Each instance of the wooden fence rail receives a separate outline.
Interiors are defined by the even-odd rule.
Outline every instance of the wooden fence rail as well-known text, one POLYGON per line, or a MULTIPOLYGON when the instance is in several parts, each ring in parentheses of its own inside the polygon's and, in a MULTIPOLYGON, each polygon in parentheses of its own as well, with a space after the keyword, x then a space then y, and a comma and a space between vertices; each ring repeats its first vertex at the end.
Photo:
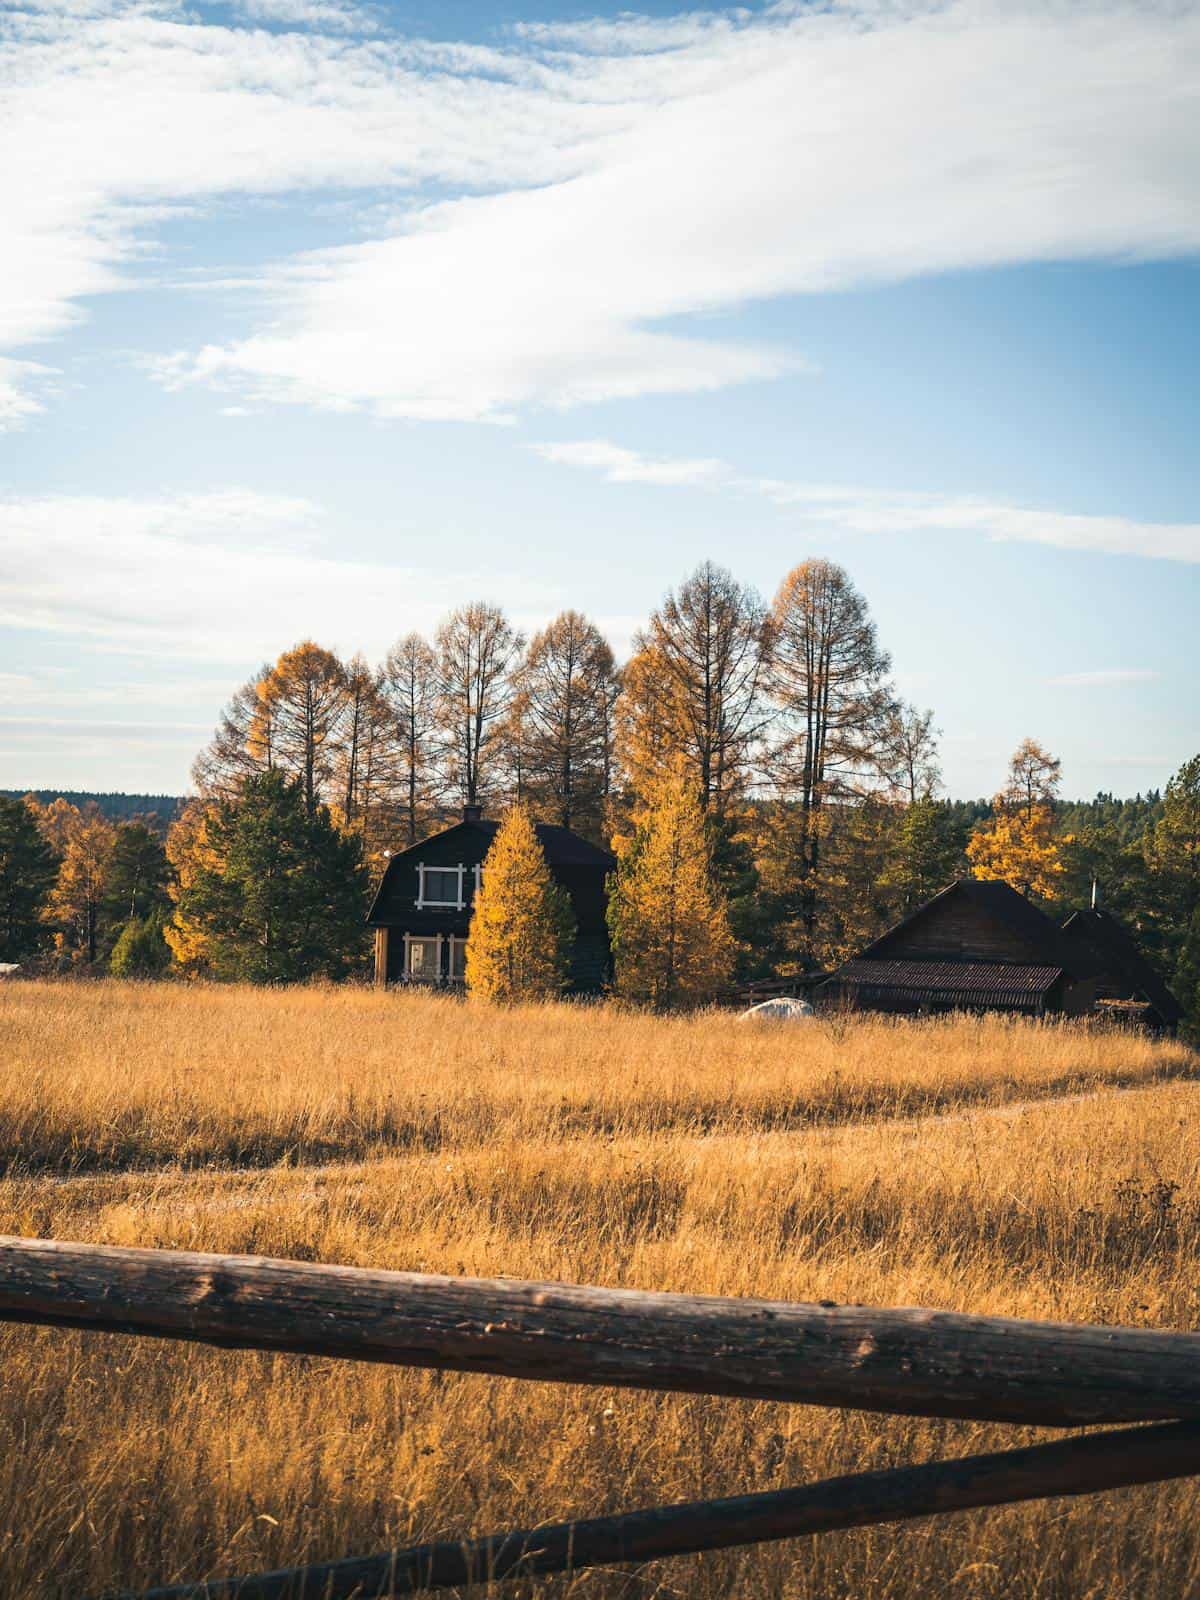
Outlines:
POLYGON ((272 1600, 320 1600, 400 1594, 503 1577, 671 1555, 1059 1494, 1076 1494, 1200 1472, 1200 1334, 1027 1321, 933 1311, 700 1297, 500 1279, 467 1279, 187 1252, 143 1250, 0 1237, 0 1319, 537 1380, 764 1399, 896 1413, 1058 1426, 1170 1421, 1168 1425, 1092 1435, 986 1456, 852 1476, 777 1492, 647 1510, 273 1573, 151 1591, 158 1600, 187 1596, 272 1600))

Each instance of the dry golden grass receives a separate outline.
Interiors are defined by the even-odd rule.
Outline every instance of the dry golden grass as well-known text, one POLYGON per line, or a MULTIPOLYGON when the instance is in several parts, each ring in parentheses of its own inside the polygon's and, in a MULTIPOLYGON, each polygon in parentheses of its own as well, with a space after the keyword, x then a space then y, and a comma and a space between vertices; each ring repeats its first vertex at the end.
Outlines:
POLYGON ((536 1139, 799 1129, 817 1123, 914 1116, 1110 1084, 1145 1084, 1192 1071, 1190 1052, 1117 1033, 1032 1026, 998 1019, 896 1025, 884 1019, 818 1022, 800 1029, 742 1026, 725 1013, 664 1021, 604 1007, 546 1006, 499 1012, 447 998, 349 988, 250 991, 212 986, 7 983, 0 998, 0 1171, 100 1171, 163 1166, 308 1164, 414 1150, 464 1149, 536 1139))
MULTIPOLYGON (((0 1230, 46 1236, 800 1299, 827 1298, 1182 1327, 1200 1326, 1197 1059, 1181 1048, 1118 1035, 990 1021, 894 1026, 875 1021, 752 1032, 718 1016, 668 1023, 567 1006, 507 1015, 411 995, 17 984, 0 990, 0 1144, 10 1175, 0 1186, 0 1230)), ((1017 1442, 1029 1432, 762 1404, 541 1386, 13 1327, 2 1332, 5 1384, 0 1407, 0 1593, 48 1600, 219 1571, 240 1571, 711 1493, 725 1493, 1017 1442)), ((915 1600, 924 1596, 1171 1596, 1200 1592, 1199 1492, 1179 1484, 663 1563, 629 1574, 594 1572, 507 1589, 524 1596, 915 1600)))

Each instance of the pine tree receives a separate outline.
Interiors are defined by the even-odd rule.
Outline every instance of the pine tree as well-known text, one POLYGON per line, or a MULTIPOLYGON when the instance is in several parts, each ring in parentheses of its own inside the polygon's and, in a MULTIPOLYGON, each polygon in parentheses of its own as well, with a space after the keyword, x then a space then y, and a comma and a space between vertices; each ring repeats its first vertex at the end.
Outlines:
POLYGON ((1186 1013, 1184 1033, 1189 1042, 1200 1043, 1200 907, 1194 913, 1184 939, 1173 978, 1173 989, 1186 1013))
POLYGON ((906 806, 895 833, 883 881, 886 887, 896 892, 901 912, 908 912, 927 900, 958 876, 966 843, 963 829, 956 823, 948 806, 927 796, 906 806))
POLYGON ((248 779, 236 799, 220 802, 203 824, 208 858, 199 865, 190 884, 181 888, 177 910, 185 922, 195 924, 205 939, 207 959, 217 977, 267 983, 296 982, 316 976, 343 977, 363 956, 366 877, 360 838, 339 833, 323 805, 308 814, 305 782, 273 771, 248 779))
POLYGON ((163 844, 156 832, 144 823, 135 820, 117 824, 102 913, 108 925, 110 941, 116 939, 122 926, 131 921, 144 921, 168 909, 170 904, 166 886, 169 875, 169 867, 163 844))
POLYGON ((153 914, 145 918, 134 918, 126 922, 114 945, 109 965, 112 975, 119 978, 150 979, 163 977, 171 965, 172 953, 164 938, 162 914, 153 914))
POLYGON ((570 950, 574 937, 574 920, 567 892, 555 884, 526 808, 516 805, 506 813, 485 860, 473 912, 465 954, 467 989, 497 1003, 548 1000, 560 994, 567 980, 570 950))
POLYGON ((40 831, 33 811, 25 800, 0 795, 0 961, 19 962, 37 953, 47 937, 43 914, 56 880, 58 863, 55 853, 40 831))
POLYGON ((658 781, 651 794, 641 823, 621 859, 610 896, 608 916, 615 960, 617 993, 661 1011, 700 1004, 711 999, 730 979, 736 950, 724 904, 714 892, 703 812, 692 784, 680 770, 658 781))

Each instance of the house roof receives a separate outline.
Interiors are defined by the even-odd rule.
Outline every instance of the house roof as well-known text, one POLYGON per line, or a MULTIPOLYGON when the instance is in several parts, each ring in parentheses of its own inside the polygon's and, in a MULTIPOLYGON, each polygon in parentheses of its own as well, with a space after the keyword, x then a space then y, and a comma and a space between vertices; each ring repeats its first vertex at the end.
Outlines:
MULTIPOLYGON (((560 826, 535 823, 535 831, 549 866, 593 866, 609 871, 616 868, 616 859, 611 853, 591 843, 571 830, 560 826)), ((457 834, 483 835, 488 848, 500 825, 497 820, 472 819, 460 821, 398 853, 391 860, 402 863, 406 857, 418 855, 434 840, 441 840, 457 834)))
POLYGON ((854 958, 842 966, 830 981, 875 998, 946 1005, 1020 1007, 1036 1005, 1065 974, 1060 966, 854 958))
POLYGON ((932 910, 954 897, 965 898, 987 915, 1002 923, 1020 938, 1034 966, 1062 968, 1074 981, 1096 976, 1101 966, 1098 956, 1081 941, 1069 937, 1023 895, 1002 880, 957 879, 865 948, 857 959, 878 960, 886 954, 886 947, 896 934, 918 922, 932 910))
POLYGON ((1071 939, 1084 943, 1099 963, 1103 976, 1115 982, 1115 986, 1127 987, 1133 995, 1140 992, 1166 1024, 1175 1024, 1183 1017, 1183 1009, 1162 979, 1141 953, 1125 926, 1112 914, 1101 908, 1072 912, 1063 925, 1063 932, 1071 939))
MULTIPOLYGON (((500 825, 498 821, 468 817, 391 856, 367 916, 367 924, 374 924, 387 898, 391 884, 406 870, 415 870, 415 864, 432 844, 457 838, 476 847, 470 854, 482 861, 500 825)), ((548 865, 553 869, 589 869, 605 875, 617 869, 616 857, 566 827, 535 823, 535 831, 548 865)), ((439 925, 445 917, 433 917, 430 926, 439 925)))

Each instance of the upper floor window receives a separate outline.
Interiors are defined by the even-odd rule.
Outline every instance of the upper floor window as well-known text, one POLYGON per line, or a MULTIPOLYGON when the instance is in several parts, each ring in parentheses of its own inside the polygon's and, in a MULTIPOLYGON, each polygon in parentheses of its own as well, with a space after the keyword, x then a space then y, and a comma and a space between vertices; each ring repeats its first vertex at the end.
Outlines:
POLYGON ((469 905, 481 882, 481 867, 460 865, 450 867, 418 865, 418 889, 417 908, 422 908, 463 910, 469 905))
POLYGON ((448 908, 461 909, 464 905, 464 870, 463 866, 445 867, 435 867, 420 865, 418 869, 419 879, 418 907, 448 908))

